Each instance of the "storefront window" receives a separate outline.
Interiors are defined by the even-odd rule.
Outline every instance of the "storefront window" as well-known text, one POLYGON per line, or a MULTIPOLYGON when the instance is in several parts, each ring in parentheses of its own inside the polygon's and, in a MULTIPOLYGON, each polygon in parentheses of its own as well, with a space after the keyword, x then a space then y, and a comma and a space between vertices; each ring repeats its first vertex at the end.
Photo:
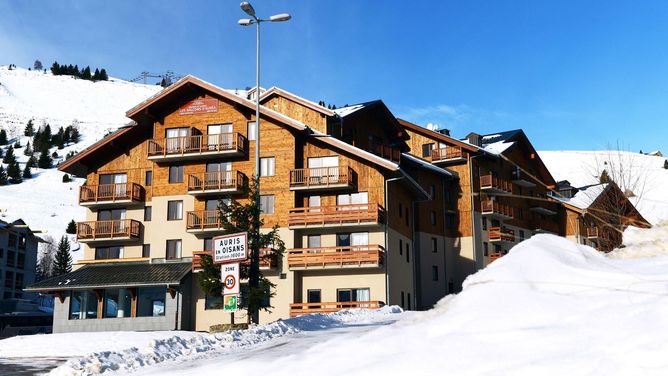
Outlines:
POLYGON ((137 317, 165 316, 165 309, 166 291, 165 287, 152 287, 148 288, 139 288, 137 307, 137 317))
POLYGON ((98 303, 96 294, 92 291, 72 291, 70 298, 70 319, 74 320, 79 319, 93 319, 97 318, 97 313, 98 303))
POLYGON ((120 289, 109 289, 105 290, 104 301, 104 318, 131 317, 132 298, 129 290, 122 288, 120 289))

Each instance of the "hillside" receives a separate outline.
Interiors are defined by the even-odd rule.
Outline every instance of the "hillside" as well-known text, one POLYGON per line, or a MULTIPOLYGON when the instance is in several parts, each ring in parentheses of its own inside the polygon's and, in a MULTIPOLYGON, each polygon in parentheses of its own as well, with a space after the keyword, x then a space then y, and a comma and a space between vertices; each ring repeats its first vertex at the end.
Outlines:
MULTIPOLYGON (((112 78, 108 81, 93 82, 74 78, 70 76, 54 76, 50 73, 38 72, 20 68, 10 70, 4 65, 0 69, 0 128, 6 131, 12 144, 18 140, 22 146, 14 152, 22 169, 29 158, 23 154, 23 149, 30 138, 23 136, 26 123, 32 118, 36 128, 48 123, 54 134, 60 127, 77 126, 81 136, 79 143, 67 145, 62 151, 52 147, 51 152, 57 151, 60 161, 70 151, 78 152, 100 139, 106 134, 131 121, 123 115, 127 110, 160 90, 160 86, 137 84, 112 78)), ((80 178, 70 183, 62 183, 63 174, 55 169, 42 170, 34 167, 33 178, 16 185, 0 186, 0 220, 11 221, 21 217, 32 228, 56 239, 63 235, 67 224, 71 220, 83 220, 86 211, 78 206, 77 197, 80 178)), ((73 251, 73 255, 76 260, 81 257, 80 252, 73 251)), ((8 147, 2 147, 4 153, 8 147)))
POLYGON ((540 151, 539 155, 557 181, 568 180, 573 186, 578 187, 598 183, 601 172, 605 168, 608 172, 616 171, 622 181, 617 182, 623 190, 630 189, 637 196, 629 198, 650 223, 655 224, 668 219, 668 170, 663 168, 666 158, 646 155, 632 152, 611 150, 613 151, 540 151))

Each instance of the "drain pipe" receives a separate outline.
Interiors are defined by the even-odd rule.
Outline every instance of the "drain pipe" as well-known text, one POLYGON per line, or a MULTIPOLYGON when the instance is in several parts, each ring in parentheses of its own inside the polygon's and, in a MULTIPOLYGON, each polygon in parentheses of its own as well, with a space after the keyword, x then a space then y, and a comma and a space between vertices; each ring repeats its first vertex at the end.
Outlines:
POLYGON ((389 268, 388 266, 390 257, 389 256, 389 251, 390 247, 389 244, 388 225, 389 217, 388 194, 388 186, 390 182, 397 181, 405 178, 405 176, 395 178, 385 179, 384 186, 384 196, 385 218, 384 230, 385 246, 385 268, 386 290, 386 304, 390 305, 390 289, 389 268))
POLYGON ((469 156, 469 164, 470 168, 469 172, 470 178, 470 185, 471 207, 472 218, 471 216, 472 237, 473 263, 474 268, 473 272, 475 273, 478 269, 478 256, 477 251, 476 228, 475 205, 474 184, 474 180, 473 167, 474 169, 473 160, 478 156, 477 155, 473 156, 469 156))

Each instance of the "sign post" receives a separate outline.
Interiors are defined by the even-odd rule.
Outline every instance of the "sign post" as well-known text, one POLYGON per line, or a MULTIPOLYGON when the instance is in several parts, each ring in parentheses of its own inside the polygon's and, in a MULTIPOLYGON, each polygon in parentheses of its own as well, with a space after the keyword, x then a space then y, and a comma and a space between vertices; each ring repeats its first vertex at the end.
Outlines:
POLYGON ((214 255, 213 260, 215 264, 223 264, 232 262, 245 261, 248 256, 248 249, 247 232, 233 234, 220 236, 219 236, 212 239, 214 244, 214 255))

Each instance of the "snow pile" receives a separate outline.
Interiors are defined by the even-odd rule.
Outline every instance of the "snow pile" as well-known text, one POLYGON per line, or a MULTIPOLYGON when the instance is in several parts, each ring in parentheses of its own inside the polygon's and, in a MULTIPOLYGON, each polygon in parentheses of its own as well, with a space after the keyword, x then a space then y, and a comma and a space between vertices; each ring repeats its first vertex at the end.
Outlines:
POLYGON ((630 259, 651 257, 658 256, 668 256, 668 221, 664 221, 649 229, 642 229, 633 227, 629 227, 624 233, 624 247, 618 248, 607 254, 607 257, 619 259, 630 259))
POLYGON ((353 310, 343 311, 332 314, 320 314, 306 315, 285 320, 280 320, 266 325, 254 326, 246 330, 236 330, 214 334, 176 335, 169 338, 151 340, 148 346, 142 347, 137 346, 119 351, 103 351, 94 353, 81 358, 70 360, 65 364, 51 371, 50 375, 85 375, 102 373, 108 371, 128 371, 174 359, 182 360, 194 360, 241 349, 277 338, 305 331, 315 331, 329 329, 353 323, 360 325, 381 320, 389 320, 401 312, 401 308, 394 306, 387 306, 377 310, 353 310))
POLYGON ((645 218, 652 224, 656 224, 664 220, 668 220, 668 197, 664 194, 668 189, 668 170, 663 168, 666 158, 625 151, 611 150, 607 151, 540 151, 539 155, 553 176, 557 181, 568 180, 575 188, 593 184, 598 184, 600 175, 605 168, 612 177, 622 174, 622 181, 617 181, 618 185, 624 190, 629 187, 637 197, 630 197, 631 201, 645 218), (625 172, 620 174, 619 170, 625 172))

